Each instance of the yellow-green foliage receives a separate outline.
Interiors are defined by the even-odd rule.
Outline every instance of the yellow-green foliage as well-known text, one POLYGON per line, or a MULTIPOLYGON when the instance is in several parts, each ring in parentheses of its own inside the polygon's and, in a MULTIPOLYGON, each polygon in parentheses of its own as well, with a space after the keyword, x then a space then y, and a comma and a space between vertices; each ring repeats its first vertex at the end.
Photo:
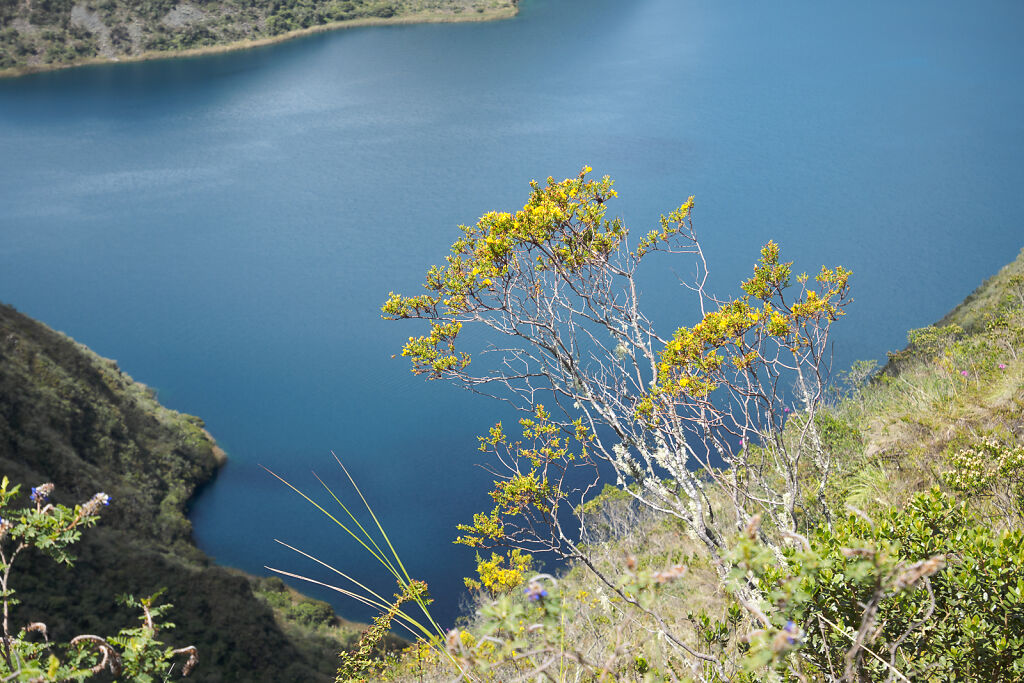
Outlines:
POLYGON ((661 231, 652 230, 639 241, 634 256, 641 257, 656 247, 659 242, 666 243, 673 236, 678 234, 684 225, 688 224, 690 220, 690 214, 694 205, 695 197, 691 196, 680 207, 670 212, 667 217, 663 215, 659 219, 661 231))
POLYGON ((402 591, 394 595, 394 600, 381 615, 375 618, 372 626, 363 634, 354 650, 340 652, 339 657, 341 661, 335 683, 363 683, 368 680, 375 679, 385 665, 385 661, 380 655, 380 648, 387 636, 392 623, 400 613, 402 605, 407 602, 424 603, 428 598, 427 584, 421 581, 413 580, 401 585, 402 591))
POLYGON ((485 560, 477 554, 477 573, 479 580, 468 578, 464 579, 466 587, 477 592, 484 589, 492 596, 507 593, 523 584, 525 580, 525 575, 532 567, 532 555, 524 553, 518 548, 514 548, 504 555, 492 552, 490 560, 485 560))
POLYGON ((562 433, 562 428, 551 420, 551 415, 543 405, 537 405, 533 418, 520 419, 524 441, 509 442, 500 423, 494 426, 487 437, 479 437, 481 452, 492 452, 500 462, 516 464, 509 467, 508 474, 499 478, 490 494, 495 503, 490 513, 476 513, 472 524, 459 524, 458 530, 465 533, 454 542, 476 548, 500 547, 536 541, 532 534, 539 526, 548 527, 557 519, 557 508, 568 493, 562 488, 566 471, 577 459, 587 460, 587 444, 595 438, 579 419, 572 423, 573 432, 571 436, 562 433), (572 453, 573 441, 581 448, 579 453, 572 453))
POLYGON ((821 292, 807 287, 808 277, 804 275, 797 277, 803 289, 795 302, 786 305, 782 300, 783 291, 790 286, 792 262, 780 262, 780 249, 773 241, 763 247, 753 277, 740 284, 746 295, 721 305, 718 310, 710 311, 693 328, 680 327, 666 344, 657 369, 657 382, 637 412, 651 420, 659 406, 668 411, 680 395, 703 399, 729 380, 725 372, 752 369, 767 341, 774 340, 779 346, 796 350, 814 343, 811 333, 817 322, 823 319, 832 322, 845 313, 841 310, 848 296, 850 272, 841 266, 831 269, 823 267, 815 279, 821 287, 821 292))
MULTIPOLYGON (((508 680, 529 671, 552 680, 685 680, 780 681, 840 679, 874 681, 897 680, 1019 680, 1024 670, 1024 631, 1018 618, 1023 598, 1020 476, 1024 461, 1024 277, 999 276, 971 299, 970 321, 954 316, 938 327, 912 332, 908 349, 895 355, 880 375, 864 363, 849 373, 850 386, 814 416, 814 424, 837 471, 827 488, 828 520, 808 524, 780 550, 763 545, 755 522, 731 540, 732 584, 711 571, 704 547, 688 536, 684 527, 633 507, 629 493, 616 489, 577 509, 586 521, 614 531, 612 538, 586 546, 586 557, 611 583, 601 582, 580 562, 558 578, 495 600, 480 598, 476 617, 447 644, 473 680, 508 680), (759 587, 757 603, 767 622, 742 606, 752 582, 759 587), (711 659, 692 658, 667 641, 668 632, 711 659), (945 483, 947 494, 932 488, 945 483)), ((840 315, 848 271, 823 269, 816 290, 807 288, 788 312, 764 299, 793 276, 769 243, 742 300, 725 304, 701 325, 679 330, 662 357, 668 381, 677 381, 688 371, 703 381, 742 358, 753 332, 799 345, 802 320, 840 315)), ((419 680, 447 680, 454 672, 439 663, 418 669, 419 680)), ((799 412, 787 419, 783 440, 811 423, 799 412)), ((705 491, 711 511, 727 492, 709 484, 705 491)), ((499 425, 483 443, 488 450, 507 441, 499 425)), ((494 516, 494 533, 502 534, 507 517, 494 516)), ((1013 266, 1024 268, 1024 253, 1013 266)))
POLYGON ((504 288, 519 269, 532 268, 539 272, 553 271, 563 275, 582 272, 615 251, 627 233, 620 220, 605 220, 605 202, 616 195, 608 176, 598 181, 585 179, 591 168, 586 166, 577 177, 558 181, 549 177, 545 186, 532 182, 530 200, 516 213, 490 212, 472 226, 459 226, 463 234, 452 246, 445 265, 430 267, 424 286, 428 293, 424 295, 404 296, 391 292, 382 309, 384 317, 390 319, 425 317, 431 319, 429 335, 410 337, 401 354, 411 359, 413 372, 438 378, 466 368, 470 361, 469 354, 456 351, 455 342, 461 329, 460 318, 487 309, 491 302, 498 305, 504 288))

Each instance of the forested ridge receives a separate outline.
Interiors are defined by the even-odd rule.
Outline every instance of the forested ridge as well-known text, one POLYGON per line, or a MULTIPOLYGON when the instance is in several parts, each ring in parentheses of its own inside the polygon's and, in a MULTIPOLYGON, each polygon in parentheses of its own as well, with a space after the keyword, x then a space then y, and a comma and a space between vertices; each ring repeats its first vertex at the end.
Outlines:
POLYGON ((135 58, 146 55, 168 55, 184 51, 240 45, 279 38, 301 31, 331 26, 366 23, 446 21, 471 21, 513 16, 517 0, 122 0, 0 0, 0 74, 91 62, 135 58))
POLYGON ((167 637, 197 646, 200 663, 189 680, 210 681, 331 681, 338 649, 357 636, 362 627, 338 619, 328 604, 300 596, 275 578, 259 578, 216 565, 193 544, 185 507, 199 486, 211 479, 223 457, 200 419, 161 407, 152 390, 123 373, 115 363, 5 305, 0 305, 0 473, 25 487, 53 483, 52 502, 73 505, 102 490, 110 497, 99 523, 71 548, 74 566, 57 565, 37 552, 20 558, 13 567, 12 584, 22 604, 13 607, 12 622, 16 630, 29 623, 46 623, 50 640, 65 641, 80 633, 112 634, 136 620, 133 611, 115 603, 117 595, 149 596, 164 589, 159 601, 173 605, 166 617, 177 626, 167 637))

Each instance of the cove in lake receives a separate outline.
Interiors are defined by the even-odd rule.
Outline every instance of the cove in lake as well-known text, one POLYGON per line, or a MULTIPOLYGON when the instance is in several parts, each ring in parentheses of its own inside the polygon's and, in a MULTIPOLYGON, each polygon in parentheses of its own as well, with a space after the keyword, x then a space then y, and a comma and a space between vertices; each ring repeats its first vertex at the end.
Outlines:
MULTIPOLYGON (((903 346, 906 329, 934 322, 1020 249, 1024 236, 1016 208, 1024 178, 1024 44, 1018 39, 1024 8, 1019 2, 916 1, 835 6, 797 0, 760 6, 668 0, 523 0, 517 19, 490 24, 361 28, 238 53, 55 72, 0 82, 0 297, 118 362, 127 373, 157 388, 165 405, 202 416, 232 461, 195 503, 193 517, 198 544, 218 561, 256 572, 269 565, 334 579, 272 541, 283 539, 391 592, 384 574, 331 524, 257 466, 263 464, 311 490, 310 468, 342 486, 330 450, 346 460, 414 574, 430 582, 442 621, 452 621, 473 552, 451 545, 455 525, 488 505, 489 478, 478 468, 475 436, 509 415, 498 405, 450 386, 420 381, 393 355, 416 329, 379 320, 378 309, 390 290, 414 292, 428 266, 441 260, 463 224, 492 209, 516 209, 526 201, 529 179, 573 176, 585 162, 616 179, 620 197, 609 208, 635 230, 646 230, 689 195, 697 195, 696 225, 708 255, 717 293, 733 295, 766 240, 775 239, 799 270, 840 263, 854 271, 854 305, 836 329, 836 367, 903 346)), ((694 321, 684 293, 670 272, 649 275, 645 297, 666 327, 694 321)), ((346 616, 369 616, 354 604, 332 600, 346 616)))

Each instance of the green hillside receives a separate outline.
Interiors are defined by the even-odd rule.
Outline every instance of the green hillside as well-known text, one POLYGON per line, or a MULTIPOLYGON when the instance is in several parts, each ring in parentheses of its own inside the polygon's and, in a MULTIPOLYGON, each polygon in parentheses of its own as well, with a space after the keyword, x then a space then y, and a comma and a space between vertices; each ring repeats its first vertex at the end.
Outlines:
POLYGON ((190 681, 331 681, 339 646, 356 638, 361 627, 338 620, 328 604, 308 599, 288 590, 278 578, 260 579, 215 565, 193 545, 185 508, 197 488, 212 478, 224 457, 198 418, 168 410, 160 405, 151 390, 123 373, 115 363, 5 305, 0 305, 0 473, 27 487, 49 482, 55 483, 54 501, 71 506, 102 490, 112 497, 97 527, 86 531, 71 551, 79 559, 71 569, 39 556, 19 558, 12 581, 23 604, 14 609, 11 621, 16 625, 37 621, 47 624, 51 640, 65 641, 80 633, 112 634, 136 621, 135 611, 116 606, 115 596, 126 593, 142 597, 167 588, 160 600, 174 604, 168 618, 178 626, 167 637, 173 643, 197 645, 201 662, 190 681))
POLYGON ((201 0, 195 2, 171 0, 0 0, 0 75, 95 62, 115 61, 234 48, 275 41, 310 31, 371 24, 464 21, 479 21, 514 16, 517 0, 201 0))

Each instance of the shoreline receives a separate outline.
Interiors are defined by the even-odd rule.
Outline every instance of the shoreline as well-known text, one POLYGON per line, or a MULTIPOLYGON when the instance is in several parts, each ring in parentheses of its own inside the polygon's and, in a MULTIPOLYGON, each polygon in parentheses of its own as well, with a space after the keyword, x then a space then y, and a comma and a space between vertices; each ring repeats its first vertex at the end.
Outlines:
POLYGON ((373 26, 404 25, 440 23, 472 23, 494 21, 512 18, 518 14, 518 3, 514 3, 511 8, 485 11, 481 13, 459 14, 440 12, 426 12, 387 18, 369 17, 318 25, 273 36, 175 51, 150 51, 135 55, 127 55, 113 58, 93 57, 70 63, 14 67, 0 70, 0 79, 15 78, 32 74, 99 65, 108 65, 168 59, 188 58, 246 50, 272 45, 319 33, 373 26))

